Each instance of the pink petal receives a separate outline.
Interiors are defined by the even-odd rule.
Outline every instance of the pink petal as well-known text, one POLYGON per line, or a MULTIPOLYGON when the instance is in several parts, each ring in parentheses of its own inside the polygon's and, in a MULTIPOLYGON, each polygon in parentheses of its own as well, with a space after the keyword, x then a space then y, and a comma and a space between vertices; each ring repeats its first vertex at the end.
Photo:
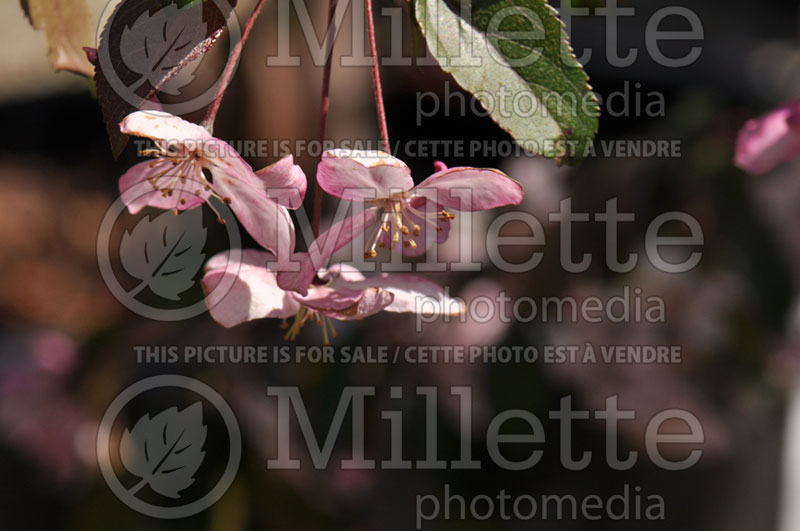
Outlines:
POLYGON ((221 253, 210 260, 206 267, 207 271, 203 279, 202 283, 210 313, 215 320, 226 327, 232 327, 244 322, 264 318, 286 318, 296 314, 301 305, 289 294, 277 286, 275 271, 267 265, 274 265, 274 257, 266 252, 247 250, 242 253, 241 262, 229 262, 230 252, 221 253), (230 285, 229 289, 216 289, 221 282, 223 286, 230 285))
POLYGON ((366 288, 358 289, 351 289, 347 288, 333 289, 327 285, 320 286, 311 286, 308 291, 308 295, 302 296, 298 294, 293 294, 294 298, 309 308, 316 310, 324 309, 329 310, 341 311, 351 307, 358 302, 366 288))
POLYGON ((225 154, 212 160, 214 165, 209 168, 212 172, 214 190, 230 202, 230 206, 240 223, 260 245, 273 252, 279 257, 289 256, 294 252, 295 238, 294 226, 288 210, 268 198, 263 181, 254 174, 251 167, 228 145, 221 141, 214 139, 212 143, 222 144, 218 149, 228 149, 225 154))
POLYGON ((446 169, 432 175, 415 188, 415 194, 423 196, 447 208, 463 211, 476 211, 511 205, 519 204, 523 198, 523 190, 521 185, 498 170, 490 169, 480 169, 465 167, 446 169))
POLYGON ((348 200, 365 200, 390 197, 394 193, 411 190, 414 184, 409 168, 399 159, 380 151, 363 151, 331 150, 324 153, 317 171, 317 179, 321 187, 331 195, 348 200))
POLYGON ((302 205, 307 189, 307 179, 301 167, 294 164, 292 155, 288 155, 279 161, 256 172, 257 176, 263 180, 269 197, 287 208, 296 209, 302 205))
POLYGON ((349 281, 358 281, 366 279, 362 272, 352 265, 340 263, 339 264, 335 264, 328 268, 324 271, 320 271, 319 275, 321 279, 328 281, 332 281, 339 278, 343 278, 349 281))
MULTIPOLYGON (((166 210, 177 209, 182 211, 195 207, 200 204, 209 197, 210 193, 205 187, 206 183, 196 181, 189 176, 184 180, 176 179, 171 185, 173 190, 171 195, 165 197, 161 190, 155 188, 148 179, 155 178, 171 167, 171 161, 167 159, 155 159, 139 163, 130 168, 120 179, 118 184, 122 199, 131 214, 135 214, 147 206, 166 210)), ((158 182, 167 182, 172 181, 171 176, 167 174, 160 178, 158 182)))
POLYGON ((363 233, 367 227, 375 223, 378 207, 373 207, 339 222, 316 238, 309 248, 308 253, 295 254, 294 261, 300 261, 300 271, 281 270, 278 275, 278 284, 284 289, 294 291, 304 296, 308 293, 308 289, 317 274, 327 263, 332 255, 352 241, 356 236, 363 233))
POLYGON ((360 320, 373 315, 387 308, 392 304, 394 297, 391 293, 378 288, 368 287, 361 291, 354 291, 346 289, 337 290, 324 288, 312 288, 307 296, 299 299, 303 305, 324 315, 340 320, 360 320))
POLYGON ((331 284, 331 288, 337 290, 349 289, 354 290, 370 287, 385 290, 393 294, 394 298, 393 302, 384 309, 387 311, 401 313, 421 313, 427 315, 458 315, 465 311, 464 303, 459 299, 451 298, 447 292, 439 285, 422 277, 411 275, 383 273, 379 276, 367 278, 361 281, 350 282, 338 280, 331 284))
POLYGON ((122 133, 135 136, 143 137, 158 141, 175 141, 170 143, 200 142, 213 138, 211 134, 204 128, 173 115, 160 111, 137 111, 127 116, 120 124, 120 129, 122 133))
POLYGON ((455 345, 490 345, 499 344, 503 337, 511 326, 510 320, 502 318, 504 311, 499 295, 502 291, 502 286, 493 280, 486 277, 479 277, 469 283, 460 290, 461 295, 467 306, 480 301, 480 305, 491 304, 487 309, 474 312, 469 312, 462 318, 439 321, 428 333, 436 338, 436 344, 455 345))
POLYGON ((736 165, 745 171, 756 175, 765 173, 771 170, 781 163, 791 160, 800 154, 800 100, 793 100, 765 115, 746 122, 740 131, 736 144, 735 161, 736 165))
POLYGON ((233 251, 224 251, 215 255, 204 264, 204 272, 210 272, 214 270, 227 268, 230 262, 237 267, 246 266, 260 268, 272 268, 276 261, 275 257, 270 253, 264 251, 253 249, 242 249, 237 260, 232 261, 232 255, 233 251))

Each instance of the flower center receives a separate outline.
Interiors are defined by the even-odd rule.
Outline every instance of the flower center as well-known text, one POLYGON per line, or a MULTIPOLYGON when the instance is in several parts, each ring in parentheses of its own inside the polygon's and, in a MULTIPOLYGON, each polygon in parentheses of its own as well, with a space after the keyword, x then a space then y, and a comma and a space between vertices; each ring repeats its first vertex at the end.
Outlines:
POLYGON ((420 236, 422 227, 416 221, 420 221, 426 225, 430 225, 436 232, 442 232, 441 222, 453 220, 456 216, 444 209, 438 212, 432 211, 422 211, 412 206, 411 199, 405 194, 398 198, 394 197, 385 201, 381 221, 373 238, 371 246, 365 251, 365 259, 371 259, 377 257, 377 248, 393 248, 398 245, 408 248, 416 249, 418 245, 415 239, 420 236))
POLYGON ((210 203, 205 195, 216 197, 227 205, 231 204, 231 199, 216 192, 204 171, 209 163, 197 149, 191 150, 183 146, 165 146, 158 145, 153 149, 143 150, 140 155, 158 157, 149 164, 150 168, 157 171, 147 179, 154 189, 160 192, 163 198, 175 196, 175 187, 179 188, 174 209, 176 216, 181 207, 188 203, 183 194, 193 194, 204 199, 217 216, 219 222, 224 224, 225 220, 214 206, 210 203), (198 187, 193 192, 186 189, 187 180, 198 187))

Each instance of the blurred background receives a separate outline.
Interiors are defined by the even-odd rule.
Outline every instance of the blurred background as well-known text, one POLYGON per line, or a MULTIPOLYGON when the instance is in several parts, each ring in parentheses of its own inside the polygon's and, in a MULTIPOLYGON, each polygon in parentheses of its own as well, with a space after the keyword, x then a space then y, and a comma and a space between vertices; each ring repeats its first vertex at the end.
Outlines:
MULTIPOLYGON (((682 347, 681 364, 598 364, 242 365, 137 364, 135 345, 284 345, 277 321, 261 321, 225 330, 205 315, 178 323, 155 322, 130 312, 115 300, 100 275, 95 254, 102 216, 117 197, 117 179, 137 158, 130 145, 118 161, 112 157, 99 106, 84 78, 50 70, 45 37, 29 27, 16 0, 0 2, 0 393, 0 529, 128 530, 413 529, 416 495, 442 492, 443 484, 467 498, 482 494, 617 494, 628 484, 665 499, 664 521, 442 520, 426 523, 425 529, 624 529, 792 530, 797 501, 789 479, 792 451, 800 450, 800 436, 791 430, 789 402, 796 391, 800 335, 795 286, 800 265, 800 164, 785 164, 766 176, 750 177, 731 165, 736 132, 745 120, 800 94, 799 10, 796 2, 651 1, 619 3, 636 9, 636 15, 619 19, 619 51, 636 46, 641 57, 627 68, 612 67, 607 60, 605 19, 594 15, 573 20, 572 47, 594 50, 586 70, 601 97, 627 90, 630 109, 625 117, 602 112, 598 141, 664 139, 680 141, 680 158, 591 157, 575 168, 532 157, 441 158, 447 163, 500 168, 526 187, 525 209, 543 223, 548 241, 544 262, 529 274, 506 274, 489 267, 479 274, 461 272, 434 276, 468 301, 504 290, 512 298, 616 296, 626 284, 666 300, 666 323, 502 322, 435 324, 415 334, 413 316, 382 315, 339 327, 334 345, 423 345, 674 344, 682 347), (145 377, 165 373, 187 374, 210 384, 230 403, 242 428, 245 453, 234 485, 212 509, 180 521, 155 520, 132 511, 112 494, 99 472, 94 448, 98 422, 111 401, 125 387, 145 377), (319 471, 307 464, 297 471, 267 471, 266 460, 275 456, 275 401, 266 397, 266 386, 298 385, 319 436, 329 424, 344 386, 371 385, 385 398, 391 385, 439 387, 439 452, 445 459, 460 455, 458 404, 449 395, 450 385, 472 386, 474 403, 473 450, 485 462, 482 470, 345 471, 334 465, 319 471), (558 424, 547 416, 569 394, 576 409, 600 410, 607 396, 618 395, 620 408, 636 410, 636 421, 621 423, 620 452, 639 451, 640 459, 630 471, 614 472, 605 464, 605 425, 600 419, 575 423, 574 448, 595 453, 592 465, 580 472, 565 471, 558 458, 558 424), (612 274, 605 265, 605 227, 597 222, 576 225, 574 248, 595 258, 586 273, 568 274, 558 264, 558 226, 547 219, 568 196, 576 212, 603 213, 607 199, 618 198, 619 211, 636 213, 636 222, 620 224, 619 251, 641 253, 640 265, 627 275, 612 274), (486 426, 497 413, 510 408, 530 410, 545 423, 547 438, 543 461, 529 471, 509 472, 493 465, 486 454, 486 426), (642 252, 648 222, 669 210, 687 212, 699 221, 705 237, 702 264, 687 274, 666 274, 649 266, 642 252), (646 458, 643 433, 648 419, 668 408, 684 408, 699 417, 706 438, 700 463, 684 472, 663 471, 646 458), (662 68, 645 53, 645 26, 655 10, 682 4, 698 14, 705 30, 702 57, 689 68, 662 68), (643 107, 663 96, 663 113, 650 117, 643 107)), ((266 67, 266 57, 276 53, 277 10, 271 3, 258 23, 221 111, 214 134, 225 139, 316 139, 322 68, 314 67, 294 16, 293 52, 302 58, 302 67, 266 67)), ((456 90, 455 83, 435 67, 384 68, 389 131, 393 140, 509 140, 489 118, 474 115, 436 115, 416 124, 418 92, 456 90)), ((369 67, 336 67, 333 72, 328 138, 336 140, 377 138, 369 67)), ((417 401, 404 401, 405 453, 416 460, 425 455, 424 410, 417 401)), ((389 458, 389 433, 379 421, 366 425, 368 454, 389 458)), ((198 82, 220 70, 224 38, 198 69, 198 82)), ((418 182, 432 172, 433 157, 406 158, 418 182)), ((485 229, 498 212, 475 217, 478 260, 485 229)), ((309 11, 318 29, 326 14, 326 2, 309 2, 309 11)), ((335 56, 350 53, 350 23, 344 25, 335 56)), ((407 16, 403 21, 408 49, 422 42, 407 16)), ((320 344, 319 329, 307 325, 299 344, 320 344)), ((388 18, 378 22, 382 50, 388 55, 388 18)), ((297 159, 311 179, 316 161, 306 154, 297 159)), ((242 0, 237 9, 243 21, 255 2, 242 0)), ((349 448, 346 436, 337 442, 334 460, 349 448)), ((268 157, 247 160, 257 169, 277 159, 268 157)), ((212 423, 210 437, 223 437, 225 428, 212 423)), ((374 408, 389 406, 376 400, 367 414, 380 419, 374 408)), ((677 41, 673 49, 679 56, 689 45, 677 41)), ((525 228, 510 226, 505 234, 523 234, 525 228)), ((599 0, 580 2, 582 6, 603 7, 599 0)), ((106 4, 91 3, 97 18, 106 4)), ((526 260, 505 249, 508 260, 526 260)), ((206 457, 225 464, 226 454, 206 457)))

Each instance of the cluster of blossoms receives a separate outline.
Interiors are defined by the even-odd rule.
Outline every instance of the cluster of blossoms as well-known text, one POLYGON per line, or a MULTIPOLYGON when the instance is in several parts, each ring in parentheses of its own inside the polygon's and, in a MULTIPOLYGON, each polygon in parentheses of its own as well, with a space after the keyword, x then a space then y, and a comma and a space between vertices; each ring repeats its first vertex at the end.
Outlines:
POLYGON ((446 296, 444 288, 426 279, 412 275, 384 274, 367 277, 348 264, 327 265, 333 254, 363 234, 367 236, 366 258, 376 258, 378 248, 396 248, 406 255, 418 255, 448 238, 455 211, 477 211, 521 203, 523 196, 522 186, 495 169, 449 168, 438 162, 435 173, 415 187, 409 168, 401 160, 382 152, 332 150, 324 153, 317 172, 317 183, 326 193, 361 205, 354 215, 336 223, 312 242, 307 252, 295 253, 295 230, 289 210, 301 207, 307 188, 306 176, 290 156, 257 172, 230 146, 202 127, 163 112, 140 111, 127 116, 120 125, 122 133, 150 139, 155 147, 142 153, 154 157, 132 167, 119 181, 121 197, 132 214, 147 206, 179 212, 207 203, 214 210, 212 198, 228 205, 241 224, 265 250, 246 250, 235 265, 232 253, 225 252, 210 259, 202 282, 212 317, 226 327, 261 318, 283 318, 287 339, 294 339, 304 324, 312 320, 321 326, 326 343, 335 333, 332 320, 359 320, 382 311, 419 313, 423 298, 425 311, 442 315, 463 312, 460 304, 446 296), (220 296, 214 288, 224 281, 232 287, 220 296), (291 327, 286 320, 295 317, 291 327))

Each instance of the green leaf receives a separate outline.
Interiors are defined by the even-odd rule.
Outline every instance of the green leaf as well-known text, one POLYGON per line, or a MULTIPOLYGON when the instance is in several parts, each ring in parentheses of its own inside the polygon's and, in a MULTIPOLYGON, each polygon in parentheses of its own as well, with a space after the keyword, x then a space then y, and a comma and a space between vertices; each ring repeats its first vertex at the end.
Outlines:
POLYGON ((93 36, 90 13, 84 0, 21 0, 21 5, 29 20, 34 28, 45 32, 48 40, 50 59, 55 71, 69 71, 89 77, 93 75, 94 69, 88 60, 82 48, 93 44, 93 36))
POLYGON ((599 110, 596 98, 588 83, 588 77, 575 57, 568 43, 568 37, 556 11, 543 0, 465 0, 453 9, 443 0, 414 0, 416 18, 432 55, 443 69, 452 75, 457 82, 476 97, 494 120, 528 151, 571 164, 580 160, 597 132, 599 110))

